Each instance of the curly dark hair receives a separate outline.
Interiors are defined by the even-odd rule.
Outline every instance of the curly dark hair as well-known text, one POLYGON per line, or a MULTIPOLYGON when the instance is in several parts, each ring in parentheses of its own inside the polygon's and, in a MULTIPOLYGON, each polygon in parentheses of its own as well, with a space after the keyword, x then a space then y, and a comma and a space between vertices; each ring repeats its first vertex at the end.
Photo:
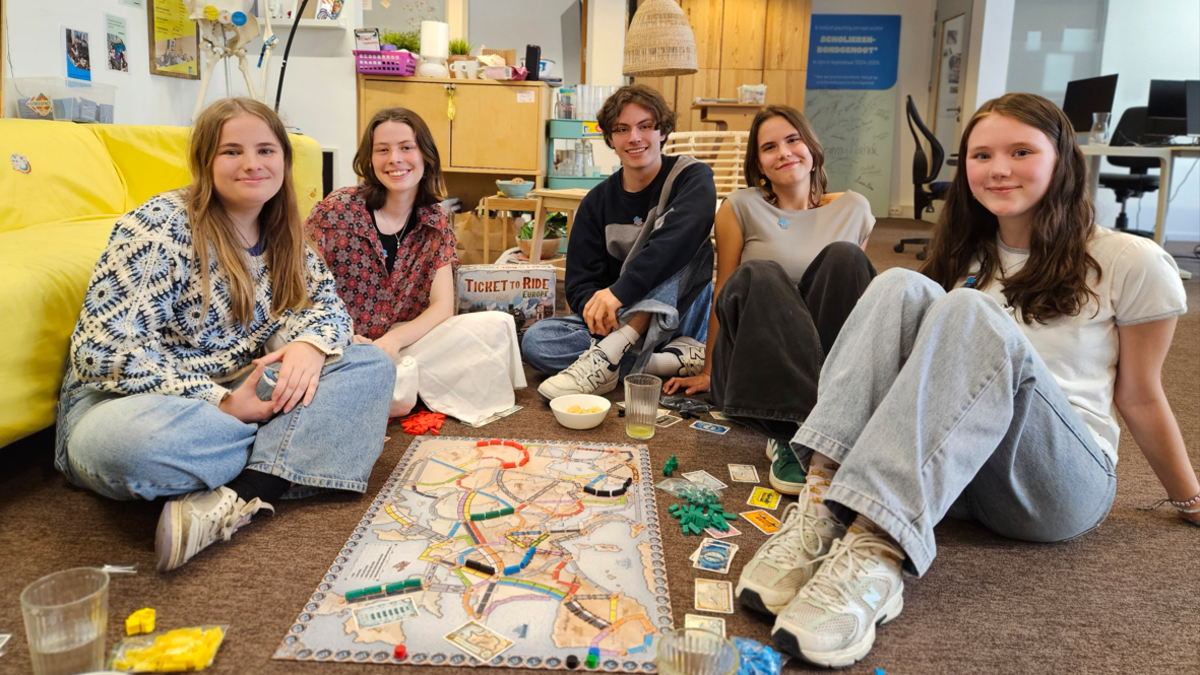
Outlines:
POLYGON ((671 106, 659 92, 644 84, 623 85, 606 100, 597 116, 597 122, 603 133, 604 139, 609 148, 613 148, 612 137, 612 129, 616 124, 621 113, 628 104, 636 104, 650 111, 654 116, 656 127, 662 134, 662 145, 665 145, 667 137, 675 129, 676 115, 671 106))

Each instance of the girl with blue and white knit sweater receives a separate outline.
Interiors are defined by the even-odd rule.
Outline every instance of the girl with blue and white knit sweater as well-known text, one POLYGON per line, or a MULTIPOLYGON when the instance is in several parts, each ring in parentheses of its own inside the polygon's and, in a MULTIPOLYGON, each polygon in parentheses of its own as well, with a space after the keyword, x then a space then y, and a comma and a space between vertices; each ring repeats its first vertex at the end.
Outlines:
POLYGON ((194 123, 189 157, 193 184, 155 197, 118 220, 107 247, 97 263, 71 343, 58 414, 56 467, 76 484, 117 500, 181 496, 164 504, 155 539, 159 570, 172 570, 218 539, 226 539, 262 508, 273 512, 276 500, 331 489, 362 491, 382 447, 396 367, 383 351, 372 345, 351 345, 351 322, 323 260, 306 244, 292 180, 293 151, 280 119, 265 105, 247 99, 226 99, 209 106, 194 123))

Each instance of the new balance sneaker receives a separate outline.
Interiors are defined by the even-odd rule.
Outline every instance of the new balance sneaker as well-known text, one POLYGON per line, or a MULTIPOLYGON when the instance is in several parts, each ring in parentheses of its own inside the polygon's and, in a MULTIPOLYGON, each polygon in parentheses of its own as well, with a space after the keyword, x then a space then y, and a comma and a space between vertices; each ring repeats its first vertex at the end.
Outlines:
POLYGON ((772 462, 769 477, 769 483, 777 491, 784 494, 793 495, 798 495, 806 482, 806 473, 788 445, 774 439, 768 439, 767 446, 767 456, 772 462))
POLYGON ((836 542, 812 578, 778 616, 772 632, 774 643, 781 650, 820 666, 831 667, 849 666, 864 658, 873 646, 877 625, 889 622, 903 609, 903 583, 899 561, 904 559, 903 553, 885 538, 870 533, 850 533, 836 542))
POLYGON ((223 486, 211 491, 203 490, 190 493, 165 504, 158 523, 155 545, 158 571, 169 571, 181 566, 206 547, 221 539, 228 541, 236 530, 250 522, 251 516, 264 509, 274 512, 273 506, 256 498, 247 503, 232 489, 223 486))
POLYGON ((845 527, 835 520, 818 516, 810 491, 805 487, 800 493, 798 502, 790 505, 784 511, 780 529, 763 544, 743 569, 735 590, 735 596, 742 606, 764 613, 776 614, 786 606, 809 580, 819 566, 821 557, 827 553, 835 540, 845 534, 845 527))
POLYGON ((619 364, 613 364, 593 340, 591 348, 585 352, 570 366, 559 373, 545 380, 538 388, 539 395, 548 401, 560 396, 575 394, 587 394, 604 395, 617 387, 619 364))
POLYGON ((705 344, 687 336, 681 336, 664 346, 660 353, 674 355, 679 359, 680 365, 678 373, 669 377, 689 377, 697 375, 702 371, 705 361, 705 344))

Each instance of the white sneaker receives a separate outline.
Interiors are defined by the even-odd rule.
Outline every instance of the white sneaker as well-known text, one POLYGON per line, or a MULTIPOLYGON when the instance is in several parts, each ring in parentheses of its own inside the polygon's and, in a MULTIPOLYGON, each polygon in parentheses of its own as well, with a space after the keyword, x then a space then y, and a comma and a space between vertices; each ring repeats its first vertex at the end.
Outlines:
POLYGON ((742 606, 764 613, 777 614, 790 602, 813 575, 835 540, 845 534, 846 528, 834 519, 819 516, 806 485, 800 492, 797 503, 789 505, 784 512, 780 529, 763 544, 743 569, 735 590, 735 597, 742 606))
POLYGON ((702 371, 705 361, 705 344, 687 336, 681 336, 664 346, 661 353, 674 354, 679 360, 681 364, 678 373, 669 377, 689 377, 697 375, 702 371))
POLYGON ((772 631, 773 640, 778 648, 815 664, 828 667, 842 667, 851 665, 865 657, 873 646, 877 624, 889 623, 903 608, 903 582, 900 567, 888 554, 903 559, 903 553, 887 540, 877 535, 862 533, 851 533, 836 541, 816 573, 778 617, 772 631))
POLYGON ((538 388, 538 393, 547 400, 570 394, 587 394, 602 395, 616 388, 619 372, 619 364, 612 364, 605 353, 597 347, 594 339, 591 347, 585 352, 570 366, 559 373, 545 380, 538 388))
POLYGON ((158 571, 169 571, 181 566, 202 550, 220 539, 228 541, 236 530, 248 523, 254 514, 264 509, 274 512, 273 506, 256 498, 247 503, 232 489, 223 486, 212 491, 202 490, 193 492, 165 504, 158 523, 155 545, 158 571))

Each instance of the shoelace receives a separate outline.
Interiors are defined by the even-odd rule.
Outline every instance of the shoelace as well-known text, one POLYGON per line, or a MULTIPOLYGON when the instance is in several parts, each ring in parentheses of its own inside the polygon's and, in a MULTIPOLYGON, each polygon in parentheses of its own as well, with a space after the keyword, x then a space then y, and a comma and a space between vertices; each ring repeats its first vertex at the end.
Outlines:
POLYGON ((828 606, 837 604, 850 605, 855 601, 847 587, 858 571, 866 572, 864 561, 869 558, 876 552, 903 556, 895 547, 882 537, 866 533, 849 534, 835 542, 827 555, 822 557, 823 563, 813 579, 804 590, 809 597, 828 606))
POLYGON ((605 353, 597 347, 597 342, 593 338, 590 349, 583 356, 562 372, 569 376, 578 383, 585 383, 590 375, 601 369, 608 369, 612 365, 605 353))
POLYGON ((233 533, 247 522, 257 512, 264 509, 274 510, 272 506, 263 502, 257 497, 238 509, 237 504, 239 498, 232 492, 223 496, 219 508, 227 513, 222 517, 210 520, 202 520, 202 537, 198 542, 197 551, 205 547, 220 537, 225 541, 229 541, 233 533), (233 502, 226 506, 226 501, 233 502))
POLYGON ((815 527, 815 519, 808 514, 807 510, 812 498, 809 486, 805 485, 799 494, 797 502, 788 506, 783 514, 784 520, 779 539, 771 543, 764 553, 768 557, 782 566, 795 567, 800 563, 799 550, 808 553, 811 559, 803 564, 812 564, 820 555, 825 542, 815 527), (805 535, 808 531, 814 535, 815 546, 810 546, 805 535))

